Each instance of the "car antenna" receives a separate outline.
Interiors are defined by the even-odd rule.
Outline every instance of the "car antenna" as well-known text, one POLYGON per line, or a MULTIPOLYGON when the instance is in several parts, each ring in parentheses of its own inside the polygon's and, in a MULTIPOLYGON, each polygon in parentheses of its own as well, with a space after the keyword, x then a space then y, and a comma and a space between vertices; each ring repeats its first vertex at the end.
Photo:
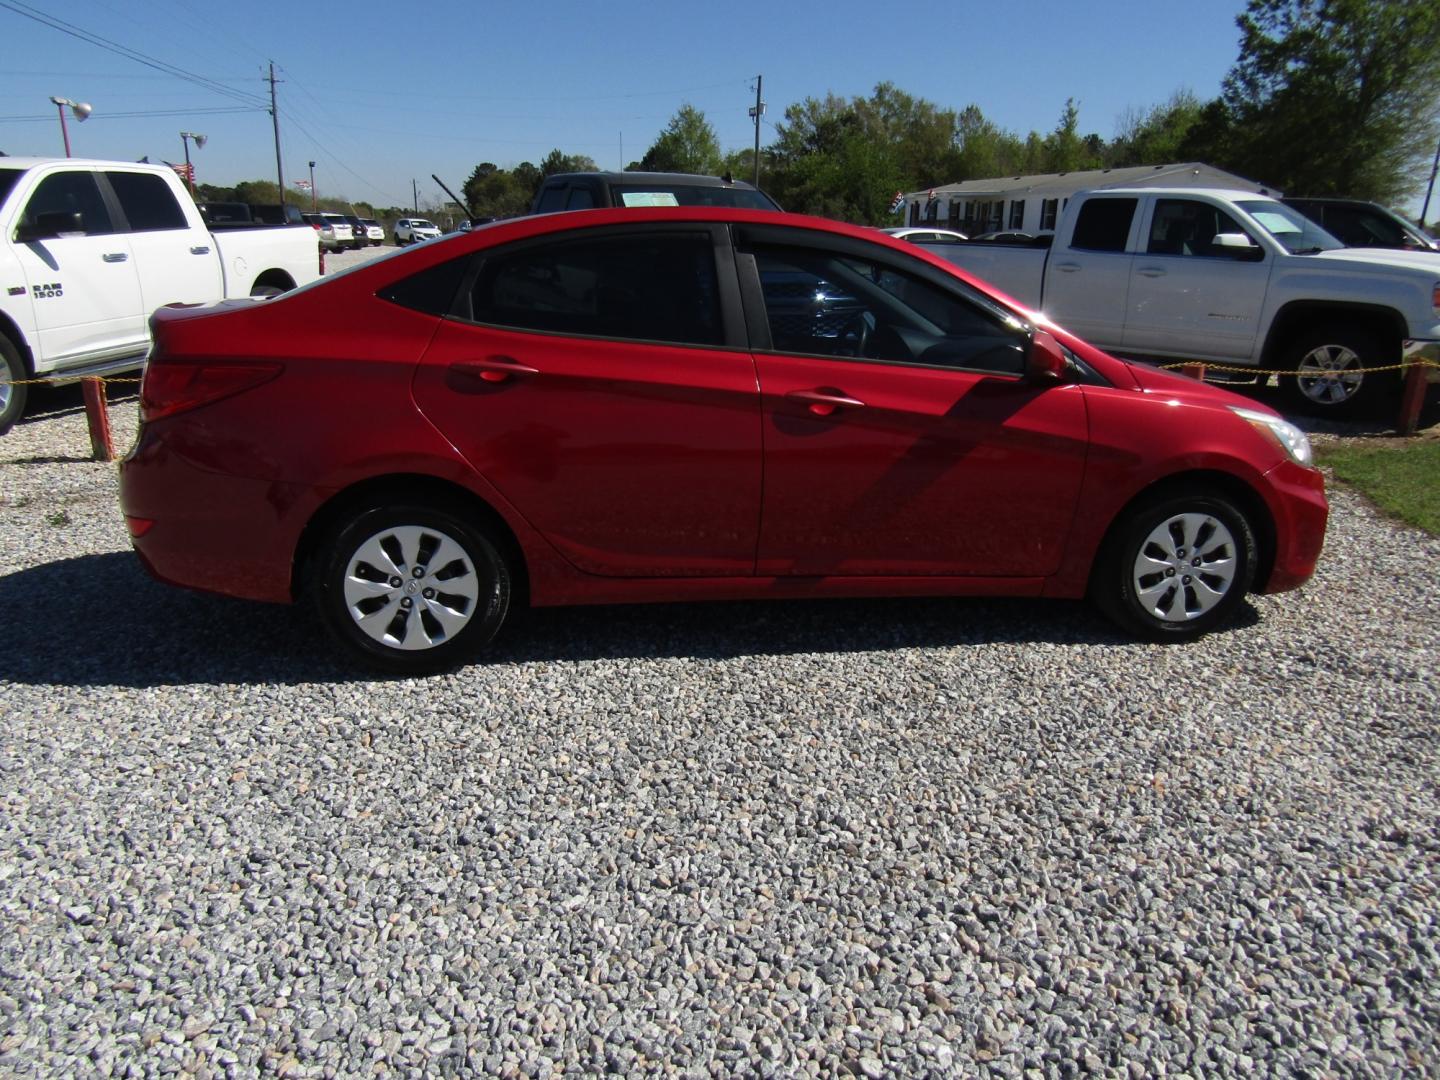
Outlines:
POLYGON ((435 183, 440 186, 451 199, 464 210, 467 218, 473 220, 476 216, 466 202, 457 196, 441 181, 437 175, 431 174, 435 183))

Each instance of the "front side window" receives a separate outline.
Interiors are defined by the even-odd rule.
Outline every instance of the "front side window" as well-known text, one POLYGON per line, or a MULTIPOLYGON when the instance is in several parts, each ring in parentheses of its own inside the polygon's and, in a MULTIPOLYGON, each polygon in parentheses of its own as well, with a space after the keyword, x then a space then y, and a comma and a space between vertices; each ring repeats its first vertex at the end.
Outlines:
MULTIPOLYGON (((118 171, 107 171, 106 176, 120 204, 130 231, 139 232, 186 229, 188 225, 185 215, 168 183, 159 175, 118 171)), ((240 220, 235 215, 230 220, 240 220)))
POLYGON ((719 345, 723 339, 715 264, 709 234, 624 234, 599 238, 545 243, 488 256, 472 292, 472 315, 476 322, 575 336, 615 338, 697 345, 719 345))
POLYGON ((69 215, 78 213, 80 217, 78 229, 71 229, 68 224, 64 232, 77 231, 87 235, 102 235, 114 232, 112 221, 93 173, 73 171, 52 174, 42 179, 29 199, 21 217, 21 222, 26 225, 38 225, 43 214, 58 213, 69 215))
POLYGON ((1080 209, 1071 241, 1071 248, 1107 252, 1125 252, 1132 221, 1139 201, 1134 198, 1093 198, 1084 202, 1080 209))
POLYGON ((1210 204, 1188 199, 1159 199, 1156 204, 1146 250, 1148 254, 1167 255, 1233 257, 1233 249, 1216 248, 1213 237, 1223 233, 1249 234, 1224 211, 1210 204))
POLYGON ((999 309, 992 310, 897 267, 848 254, 790 245, 759 244, 747 248, 755 255, 774 351, 978 370, 1017 375, 1024 371, 1025 327, 999 309))

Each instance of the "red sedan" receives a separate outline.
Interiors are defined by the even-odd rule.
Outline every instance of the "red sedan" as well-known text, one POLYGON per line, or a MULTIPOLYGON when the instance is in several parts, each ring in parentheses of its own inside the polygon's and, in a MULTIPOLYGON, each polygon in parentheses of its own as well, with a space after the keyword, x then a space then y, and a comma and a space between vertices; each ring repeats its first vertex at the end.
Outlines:
POLYGON ((793 215, 728 209, 652 208, 545 215, 497 223, 364 265, 275 299, 160 311, 142 391, 140 438, 121 466, 121 503, 135 548, 154 576, 177 585, 279 603, 310 595, 334 635, 362 659, 394 671, 436 670, 469 659, 498 632, 510 606, 738 598, 933 595, 1087 596, 1132 634, 1167 641, 1193 637, 1220 624, 1248 592, 1295 589, 1314 572, 1328 508, 1305 436, 1269 410, 1222 390, 1105 355, 929 253, 869 230, 793 215))

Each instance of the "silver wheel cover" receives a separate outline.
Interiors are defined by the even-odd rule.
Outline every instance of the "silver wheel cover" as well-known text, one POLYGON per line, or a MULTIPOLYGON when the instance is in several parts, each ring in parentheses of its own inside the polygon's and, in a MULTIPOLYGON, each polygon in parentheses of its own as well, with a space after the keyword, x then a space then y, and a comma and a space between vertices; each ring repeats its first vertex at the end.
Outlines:
POLYGON ((346 608, 357 626, 371 639, 389 648, 412 651, 434 648, 455 638, 475 616, 482 587, 472 559, 458 542, 440 530, 418 526, 399 526, 381 530, 359 545, 347 560, 343 589, 346 608))
POLYGON ((1214 516, 1202 513, 1183 513, 1171 517, 1157 526, 1139 546, 1132 571, 1132 583, 1136 600, 1146 612, 1166 622, 1185 622, 1202 616, 1213 609, 1231 590, 1238 567, 1238 555, 1234 538, 1228 528, 1214 516))
POLYGON ((9 406, 14 387, 8 382, 9 376, 8 367, 0 366, 0 414, 9 406))
POLYGON ((1338 405, 1354 396, 1359 390, 1364 378, 1363 372, 1355 370, 1363 366, 1358 355, 1353 350, 1338 344, 1320 345, 1306 353, 1297 366, 1297 377, 1300 390, 1306 399, 1319 405, 1338 405))

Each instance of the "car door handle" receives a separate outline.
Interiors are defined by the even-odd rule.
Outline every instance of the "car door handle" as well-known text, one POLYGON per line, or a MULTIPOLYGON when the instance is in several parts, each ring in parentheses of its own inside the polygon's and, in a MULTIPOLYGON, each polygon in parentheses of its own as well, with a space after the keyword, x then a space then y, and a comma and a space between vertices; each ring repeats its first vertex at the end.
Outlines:
POLYGON ((450 370, 458 374, 478 378, 487 382, 503 382, 514 376, 530 376, 540 374, 538 369, 521 364, 509 357, 494 357, 483 360, 467 360, 454 362, 450 366, 450 370))
POLYGON ((1072 273, 1081 270, 1081 265, 1071 262, 1057 263, 1055 269, 1065 273, 1072 273))
POLYGON ((797 390, 786 393, 787 400, 805 404, 811 413, 817 416, 830 416, 839 408, 853 409, 866 407, 864 402, 837 391, 819 390, 797 390))
POLYGON ((192 246, 189 250, 192 255, 208 255, 211 250, 209 246, 192 246))
POLYGON ((1150 278, 1156 278, 1165 276, 1166 270, 1159 267, 1145 267, 1137 270, 1137 274, 1150 278))
POLYGON ((104 253, 102 256, 103 261, 110 263, 121 263, 128 260, 128 254, 123 252, 114 252, 112 253, 104 253))

